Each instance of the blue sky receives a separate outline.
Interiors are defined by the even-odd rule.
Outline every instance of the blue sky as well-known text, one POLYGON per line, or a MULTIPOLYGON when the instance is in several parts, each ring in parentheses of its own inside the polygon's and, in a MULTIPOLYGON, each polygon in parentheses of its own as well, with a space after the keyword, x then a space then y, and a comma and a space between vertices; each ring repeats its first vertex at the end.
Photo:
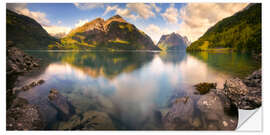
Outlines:
POLYGON ((7 4, 7 8, 17 12, 31 17, 37 21, 52 35, 63 32, 67 33, 72 29, 92 20, 98 17, 106 19, 116 14, 121 15, 126 20, 145 32, 151 37, 154 42, 158 42, 159 38, 164 34, 168 34, 174 32, 176 32, 183 36, 187 36, 189 40, 193 41, 200 37, 206 30, 220 20, 237 12, 247 5, 247 3, 226 3, 228 4, 220 3, 109 3, 103 4, 105 3, 13 3, 11 4, 7 4))

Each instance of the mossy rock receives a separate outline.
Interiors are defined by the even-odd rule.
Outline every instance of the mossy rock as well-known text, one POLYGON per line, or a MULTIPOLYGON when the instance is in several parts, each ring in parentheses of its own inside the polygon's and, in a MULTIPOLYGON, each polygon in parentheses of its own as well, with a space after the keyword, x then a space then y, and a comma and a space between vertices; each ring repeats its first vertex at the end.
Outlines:
POLYGON ((210 83, 205 82, 201 83, 194 85, 196 89, 196 90, 200 92, 200 94, 204 94, 208 93, 210 89, 215 89, 217 85, 216 83, 210 83))

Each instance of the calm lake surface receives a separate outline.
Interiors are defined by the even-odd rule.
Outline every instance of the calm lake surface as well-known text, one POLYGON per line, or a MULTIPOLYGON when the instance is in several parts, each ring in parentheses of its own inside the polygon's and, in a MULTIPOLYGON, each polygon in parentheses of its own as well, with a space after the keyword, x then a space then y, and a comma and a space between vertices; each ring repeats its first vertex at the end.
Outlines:
MULTIPOLYGON (((188 96, 197 101, 200 95, 194 94, 195 90, 194 85, 201 82, 217 82, 217 87, 222 88, 226 79, 233 77, 238 77, 243 78, 261 66, 257 63, 248 55, 233 53, 214 53, 202 52, 196 53, 174 52, 104 52, 100 51, 94 52, 40 52, 30 51, 29 54, 42 60, 42 64, 41 71, 33 73, 25 74, 25 76, 19 78, 18 86, 22 86, 34 81, 41 79, 45 80, 45 83, 41 85, 24 92, 20 92, 19 96, 27 99, 31 104, 35 104, 39 107, 42 114, 47 123, 47 129, 64 129, 76 124, 76 116, 83 116, 87 112, 97 112, 103 115, 105 114, 110 116, 99 120, 107 122, 108 117, 112 122, 116 129, 124 129, 128 130, 141 129, 162 129, 161 117, 171 106, 175 98, 179 97, 188 96), (57 89, 63 96, 67 97, 71 104, 75 109, 75 114, 68 120, 62 120, 58 118, 57 111, 48 102, 48 96, 51 88, 57 89)), ((200 116, 200 111, 196 113, 200 116)))

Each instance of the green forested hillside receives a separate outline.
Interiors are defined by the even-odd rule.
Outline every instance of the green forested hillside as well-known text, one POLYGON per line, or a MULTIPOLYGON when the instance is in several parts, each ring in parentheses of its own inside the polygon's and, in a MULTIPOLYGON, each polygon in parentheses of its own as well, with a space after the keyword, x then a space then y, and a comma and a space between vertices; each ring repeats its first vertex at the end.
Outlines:
POLYGON ((235 51, 246 52, 251 52, 260 53, 261 51, 261 4, 252 4, 252 5, 230 17, 224 19, 220 21, 215 25, 209 29, 208 30, 205 34, 196 41, 191 44, 187 49, 187 51, 192 51, 217 50, 219 49, 224 50, 231 49, 235 51))
POLYGON ((33 19, 29 17, 15 13, 15 12, 8 10, 6 12, 6 16, 7 36, 7 41, 12 41, 16 46, 17 47, 24 50, 32 50, 43 49, 47 50, 49 44, 57 42, 57 39, 56 39, 48 34, 46 30, 44 30, 40 24, 33 19))

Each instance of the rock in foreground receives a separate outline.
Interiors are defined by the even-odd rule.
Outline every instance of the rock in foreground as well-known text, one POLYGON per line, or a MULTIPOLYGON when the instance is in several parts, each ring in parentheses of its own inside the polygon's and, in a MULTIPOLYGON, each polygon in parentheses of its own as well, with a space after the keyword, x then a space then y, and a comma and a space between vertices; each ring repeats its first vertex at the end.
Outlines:
POLYGON ((49 98, 49 102, 58 112, 58 118, 60 118, 62 120, 66 120, 75 113, 75 109, 74 108, 68 100, 67 98, 62 95, 55 89, 51 89, 50 93, 48 97, 49 98))
POLYGON ((44 128, 44 124, 41 118, 41 116, 39 112, 37 107, 34 105, 28 104, 27 100, 20 98, 16 98, 13 102, 12 106, 7 110, 7 130, 40 130, 44 128))
POLYGON ((251 75, 244 79, 243 81, 237 78, 231 79, 226 81, 224 85, 224 90, 227 96, 231 99, 232 103, 236 105, 238 108, 242 109, 246 109, 248 110, 257 108, 261 106, 261 70, 257 70, 251 75))
POLYGON ((59 126, 61 130, 114 130, 115 128, 111 119, 108 114, 104 112, 93 111, 89 111, 87 112, 86 112, 81 115, 75 115, 71 117, 68 121, 59 123, 59 126))

